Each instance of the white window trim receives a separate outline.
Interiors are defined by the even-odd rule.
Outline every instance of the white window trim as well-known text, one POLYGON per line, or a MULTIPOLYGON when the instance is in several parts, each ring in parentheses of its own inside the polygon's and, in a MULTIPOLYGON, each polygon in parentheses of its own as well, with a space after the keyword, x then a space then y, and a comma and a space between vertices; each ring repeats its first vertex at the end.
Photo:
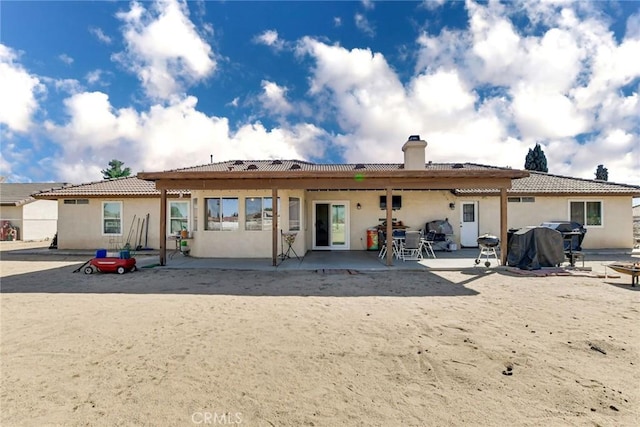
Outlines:
MULTIPOLYGON (((273 198, 270 196, 248 196, 243 198, 244 216, 244 227, 243 231, 252 232, 268 232, 272 230, 272 224, 265 228, 265 223, 267 220, 265 207, 264 200, 273 198), (261 199, 261 229, 247 229, 246 224, 247 224, 247 220, 246 201, 253 199, 261 199)), ((278 227, 282 229, 281 218, 281 200, 280 196, 277 197, 278 209, 278 227)), ((273 211, 273 202, 272 200, 272 213, 273 211)), ((273 218, 270 219, 273 221, 273 218)))
POLYGON ((203 206, 199 209, 204 209, 204 221, 203 232, 233 232, 244 231, 241 227, 243 214, 242 212, 244 208, 242 205, 242 198, 238 196, 233 197, 229 196, 214 196, 210 197, 206 197, 202 198, 203 202, 203 206), (216 199, 220 200, 221 211, 220 213, 222 221, 224 204, 223 199, 233 199, 237 200, 238 206, 238 218, 237 222, 238 226, 236 229, 226 229, 222 228, 223 224, 221 221, 220 225, 222 227, 218 230, 210 229, 208 227, 208 217, 207 213, 208 205, 208 200, 213 200, 211 199, 216 199))
POLYGON ((288 227, 289 231, 294 231, 299 232, 303 230, 303 224, 302 203, 302 198, 300 197, 290 197, 289 196, 287 205, 288 211, 287 210, 288 218, 288 227), (292 229, 291 226, 291 221, 289 208, 289 204, 292 199, 297 199, 298 201, 298 228, 296 229, 292 229))
POLYGON ((101 230, 101 236, 123 236, 124 228, 124 220, 123 201, 103 201, 101 205, 101 222, 100 226, 101 230), (121 233, 105 233, 104 226, 104 220, 105 222, 104 213, 104 206, 108 203, 114 203, 119 204, 120 208, 120 220, 121 224, 120 227, 121 233))
POLYGON ((167 200, 167 210, 169 214, 167 216, 167 229, 170 235, 172 234, 171 229, 171 222, 173 217, 171 215, 171 203, 183 203, 187 204, 187 231, 192 231, 191 222, 191 204, 189 200, 186 200, 167 200))
POLYGON ((569 199, 567 205, 567 216, 570 221, 571 219, 571 202, 580 202, 585 204, 585 216, 586 214, 586 202, 599 202, 601 209, 600 211, 601 225, 590 225, 586 224, 586 217, 583 225, 586 229, 593 228, 591 229, 605 228, 605 218, 604 201, 601 199, 584 199, 569 199))

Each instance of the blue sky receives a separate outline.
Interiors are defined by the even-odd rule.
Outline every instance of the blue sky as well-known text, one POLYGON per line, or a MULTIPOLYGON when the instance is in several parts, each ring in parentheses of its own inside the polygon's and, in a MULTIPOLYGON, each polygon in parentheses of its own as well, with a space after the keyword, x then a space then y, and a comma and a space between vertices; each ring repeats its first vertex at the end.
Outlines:
POLYGON ((427 159, 436 162, 468 162, 523 168, 527 150, 540 142, 546 154, 550 173, 593 179, 598 164, 608 167, 610 181, 640 185, 640 2, 488 2, 312 2, 176 1, 140 2, 6 1, 0 1, 0 174, 9 182, 62 181, 76 183, 100 180, 108 162, 116 157, 135 172, 173 169, 229 159, 302 159, 319 162, 402 162, 402 145, 410 134, 419 134, 428 142, 427 159))

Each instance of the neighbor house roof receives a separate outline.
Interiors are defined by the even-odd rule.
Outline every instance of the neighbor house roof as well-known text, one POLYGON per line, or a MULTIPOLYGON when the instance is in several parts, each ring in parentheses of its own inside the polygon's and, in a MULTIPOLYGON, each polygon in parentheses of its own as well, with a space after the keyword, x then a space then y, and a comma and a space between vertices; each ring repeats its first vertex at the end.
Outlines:
POLYGON ((31 202, 35 200, 32 196, 32 194, 42 191, 50 190, 54 188, 64 187, 65 183, 58 183, 50 182, 48 183, 0 183, 0 205, 7 206, 20 206, 31 202))
MULTIPOLYGON (((69 186, 39 193, 34 195, 38 199, 84 198, 93 198, 114 196, 123 197, 160 197, 160 191, 156 189, 154 183, 140 179, 135 176, 129 177, 117 178, 69 186)), ((189 191, 182 191, 177 190, 169 192, 172 194, 181 194, 189 195, 189 191)))
MULTIPOLYGON (((516 196, 523 195, 527 196, 562 195, 572 196, 583 195, 621 195, 637 197, 640 196, 640 186, 616 183, 605 181, 569 177, 534 171, 530 171, 530 176, 512 180, 512 188, 507 191, 509 196, 516 196)), ((485 195, 494 194, 499 194, 499 190, 495 189, 462 189, 455 192, 459 194, 481 194, 485 195)))

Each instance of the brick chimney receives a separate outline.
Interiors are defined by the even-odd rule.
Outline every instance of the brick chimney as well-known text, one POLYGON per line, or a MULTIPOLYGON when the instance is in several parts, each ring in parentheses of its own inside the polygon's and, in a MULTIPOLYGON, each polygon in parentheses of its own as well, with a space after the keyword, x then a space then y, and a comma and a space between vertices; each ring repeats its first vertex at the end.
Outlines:
POLYGON ((403 146, 402 149, 404 153, 404 170, 425 170, 425 150, 427 145, 426 141, 420 139, 420 135, 411 135, 407 141, 403 146))

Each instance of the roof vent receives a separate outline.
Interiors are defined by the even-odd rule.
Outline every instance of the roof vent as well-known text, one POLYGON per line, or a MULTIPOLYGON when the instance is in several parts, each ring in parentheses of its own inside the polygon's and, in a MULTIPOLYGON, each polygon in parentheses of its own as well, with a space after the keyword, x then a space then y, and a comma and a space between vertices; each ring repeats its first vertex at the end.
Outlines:
POLYGON ((453 164, 452 168, 455 169, 459 169, 464 168, 464 165, 460 163, 455 163, 457 164, 453 164))
POLYGON ((249 170, 254 170, 258 169, 257 165, 253 164, 249 164, 251 165, 248 165, 246 169, 249 170))
POLYGON ((356 164, 354 168, 355 170, 364 169, 365 169, 365 165, 360 163, 358 164, 356 164))
POLYGON ((245 163, 241 160, 237 160, 232 164, 237 165, 241 165, 245 163))
POLYGON ((282 161, 280 160, 273 160, 271 163, 271 165, 278 165, 282 164, 282 161))
POLYGON ((296 170, 301 168, 299 164, 294 164, 288 169, 292 170, 296 170))

